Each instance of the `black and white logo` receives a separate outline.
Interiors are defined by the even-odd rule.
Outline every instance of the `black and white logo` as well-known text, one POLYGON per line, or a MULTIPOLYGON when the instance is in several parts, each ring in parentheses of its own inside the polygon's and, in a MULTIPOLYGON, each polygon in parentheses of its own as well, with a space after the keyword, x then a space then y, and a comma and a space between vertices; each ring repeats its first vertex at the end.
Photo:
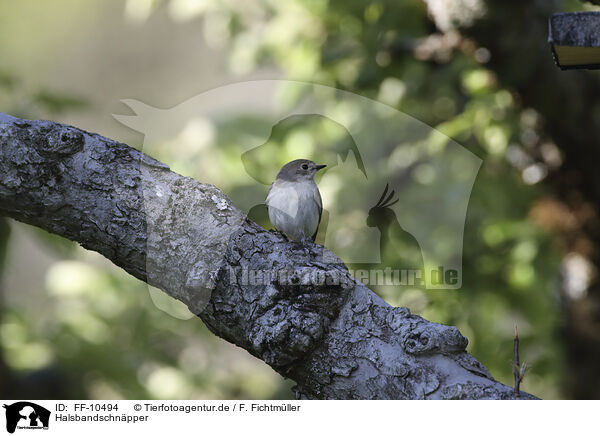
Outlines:
POLYGON ((51 412, 43 407, 31 402, 22 401, 8 405, 4 405, 6 416, 6 429, 10 434, 14 433, 16 429, 25 429, 29 430, 34 429, 48 429, 50 416, 51 412))

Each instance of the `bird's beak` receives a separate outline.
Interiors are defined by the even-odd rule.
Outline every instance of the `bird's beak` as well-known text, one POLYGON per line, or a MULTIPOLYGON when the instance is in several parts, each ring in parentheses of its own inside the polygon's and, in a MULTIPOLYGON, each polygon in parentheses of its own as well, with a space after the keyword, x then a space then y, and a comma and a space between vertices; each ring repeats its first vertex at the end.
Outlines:
POLYGON ((328 165, 315 165, 315 167, 317 171, 321 169, 326 167, 328 165))

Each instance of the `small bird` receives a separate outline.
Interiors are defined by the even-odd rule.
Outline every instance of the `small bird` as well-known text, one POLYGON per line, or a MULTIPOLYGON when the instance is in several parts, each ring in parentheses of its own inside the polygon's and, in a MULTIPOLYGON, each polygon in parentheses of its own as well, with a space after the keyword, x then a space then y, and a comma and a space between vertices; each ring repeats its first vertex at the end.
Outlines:
POLYGON ((327 165, 318 165, 307 159, 298 159, 285 164, 280 170, 271 186, 265 202, 267 206, 269 218, 274 227, 290 239, 296 241, 304 242, 309 239, 315 241, 322 213, 322 202, 320 193, 314 179, 315 174, 327 165))

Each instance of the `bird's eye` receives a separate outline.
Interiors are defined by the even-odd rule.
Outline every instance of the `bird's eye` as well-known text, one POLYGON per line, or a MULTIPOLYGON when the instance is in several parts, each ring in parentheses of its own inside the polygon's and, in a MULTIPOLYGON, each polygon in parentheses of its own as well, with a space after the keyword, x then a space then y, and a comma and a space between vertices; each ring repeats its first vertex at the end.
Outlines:
POLYGON ((308 165, 306 164, 304 164, 300 167, 304 170, 307 170, 308 169, 308 165))

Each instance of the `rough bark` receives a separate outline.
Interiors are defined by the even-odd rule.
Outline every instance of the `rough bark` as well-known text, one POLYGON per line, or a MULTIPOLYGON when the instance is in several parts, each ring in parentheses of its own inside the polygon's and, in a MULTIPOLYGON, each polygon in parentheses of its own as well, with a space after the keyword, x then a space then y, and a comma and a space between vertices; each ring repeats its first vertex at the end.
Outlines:
MULTIPOLYGON (((410 314, 406 308, 391 307, 363 285, 354 280, 339 259, 321 245, 291 243, 277 233, 266 231, 247 219, 218 188, 172 173, 167 166, 122 143, 50 121, 28 121, 0 115, 0 213, 79 242, 83 247, 99 252, 132 275, 155 286, 187 304, 215 334, 243 348, 272 366, 277 372, 298 382, 297 393, 302 398, 371 399, 513 399, 513 389, 494 380, 486 369, 465 351, 467 341, 455 327, 440 325, 410 314), (255 284, 246 278, 249 271, 288 271, 255 284)), ((536 398, 524 393, 520 398, 536 398)))

